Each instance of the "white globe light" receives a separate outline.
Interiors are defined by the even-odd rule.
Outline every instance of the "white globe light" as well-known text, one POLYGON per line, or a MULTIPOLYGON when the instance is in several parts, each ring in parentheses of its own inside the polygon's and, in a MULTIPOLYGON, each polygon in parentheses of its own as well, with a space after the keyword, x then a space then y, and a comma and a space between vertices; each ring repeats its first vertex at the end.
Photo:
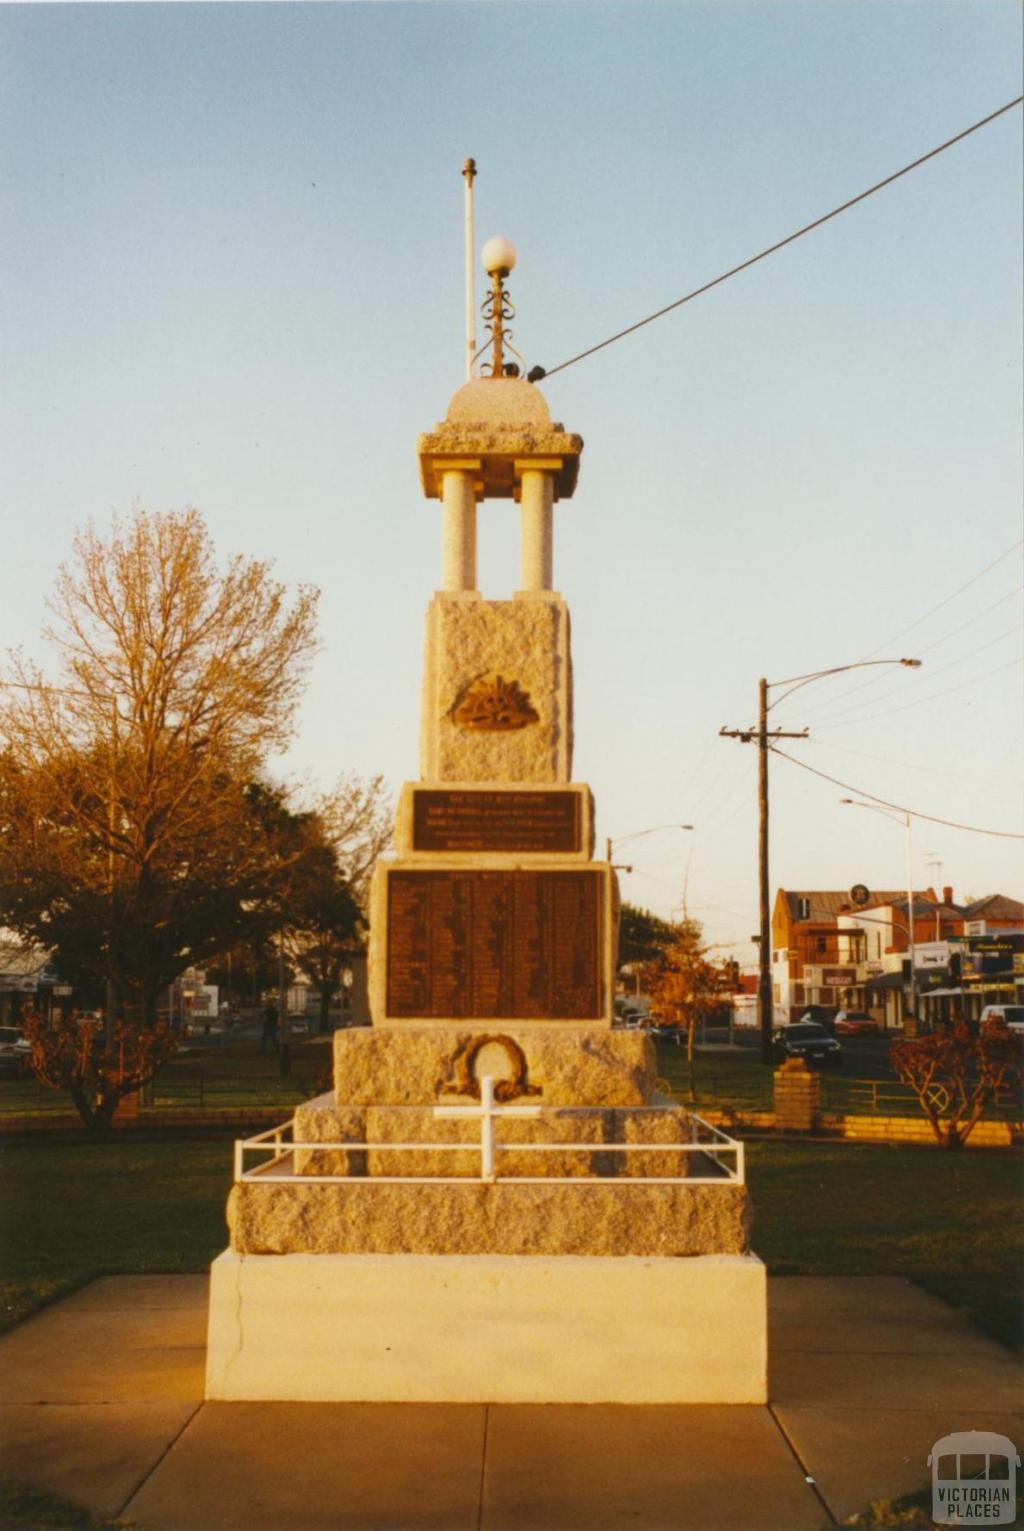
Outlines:
POLYGON ((487 240, 480 255, 484 269, 490 275, 494 275, 496 271, 511 272, 516 263, 516 251, 512 242, 500 235, 487 240))

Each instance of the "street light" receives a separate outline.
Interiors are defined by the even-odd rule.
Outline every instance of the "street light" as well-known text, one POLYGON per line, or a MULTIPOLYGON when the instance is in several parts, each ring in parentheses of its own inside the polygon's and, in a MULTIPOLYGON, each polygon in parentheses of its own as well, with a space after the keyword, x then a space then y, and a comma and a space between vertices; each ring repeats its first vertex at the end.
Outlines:
POLYGON ((118 698, 116 694, 102 691, 89 692, 71 688, 50 686, 40 683, 0 681, 0 689, 34 692, 48 695, 65 696, 88 701, 109 703, 111 707, 112 736, 108 780, 107 867, 107 890, 110 927, 108 935, 108 948, 104 1037, 105 1049, 109 1054, 113 1048, 113 1016, 116 993, 113 952, 114 946, 114 853, 113 842, 116 817, 116 766, 118 742, 118 698))
MULTIPOLYGON (((615 838, 606 837, 606 861, 610 864, 612 860, 613 848, 633 840, 653 833, 671 829, 677 829, 683 831, 692 831, 695 827, 691 824, 669 823, 653 827, 615 838)), ((620 869, 632 873, 632 867, 621 867, 620 869)))
POLYGON ((906 837, 907 900, 908 906, 907 929, 909 944, 910 966, 909 1013, 916 1021, 916 956, 914 922, 911 813, 907 810, 893 810, 874 803, 852 798, 839 799, 841 804, 865 808, 904 825, 906 837))
POLYGON ((811 672, 771 683, 762 677, 759 682, 758 726, 745 729, 720 728, 720 736, 737 738, 743 743, 758 742, 759 862, 759 903, 760 907, 758 1008, 762 1063, 772 1063, 773 995, 771 971, 771 946, 768 835, 768 756, 770 739, 810 737, 807 727, 798 732, 768 731, 767 718, 769 710, 768 691, 783 687, 787 688, 770 706, 776 706, 796 690, 820 678, 875 665, 897 665, 914 668, 920 667, 922 660, 912 658, 861 661, 811 672))

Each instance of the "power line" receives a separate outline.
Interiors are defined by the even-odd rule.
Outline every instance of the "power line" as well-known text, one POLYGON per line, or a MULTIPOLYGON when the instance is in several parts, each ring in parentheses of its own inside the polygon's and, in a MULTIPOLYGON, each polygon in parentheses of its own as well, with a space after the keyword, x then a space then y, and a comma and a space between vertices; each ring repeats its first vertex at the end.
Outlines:
POLYGON ((989 614, 1007 601, 1024 592, 1024 586, 1017 586, 957 627, 919 650, 920 654, 926 653, 943 644, 989 614))
MULTIPOLYGON (((964 663, 1010 636, 1015 636, 1021 632, 1021 625, 1018 623, 966 653, 933 671, 927 672, 930 679, 964 663)), ((901 694, 903 688, 895 688, 890 691, 852 705, 837 712, 829 713, 815 720, 815 726, 821 726, 838 718, 845 718, 890 697, 901 694)), ((936 697, 945 693, 934 693, 929 694, 936 697)), ((917 703, 904 704, 910 706, 917 703)))
MULTIPOLYGON (((1012 544, 993 560, 950 594, 931 607, 902 630, 890 637, 863 658, 869 660, 884 650, 892 647, 897 641, 947 605, 976 583, 1012 553, 1024 545, 1024 537, 1012 544)), ((876 685, 883 677, 879 675, 873 675, 834 694, 825 702, 816 704, 819 711, 822 705, 834 707, 837 702, 869 686, 876 685)), ((1010 597, 1004 596, 972 620, 976 620, 1010 597)), ((945 636, 952 636, 969 624, 965 623, 945 636)), ((940 639, 920 652, 927 652, 945 639, 940 639)), ((814 721, 814 704, 812 704, 810 720, 814 721)), ((1016 594, 1016 589, 1008 594, 1016 594)))
POLYGON ((968 825, 914 810, 881 798, 858 786, 853 786, 790 756, 775 746, 768 745, 772 753, 809 772, 833 784, 883 806, 889 807, 916 818, 965 831, 996 837, 1024 840, 1024 833, 1009 832, 968 825))
POLYGON ((627 336, 721 284, 821 226, 932 159, 1020 104, 1024 97, 1019 96, 954 136, 830 211, 715 278, 662 308, 553 368, 534 367, 529 374, 531 382, 552 376, 627 336))
POLYGON ((870 658, 914 629, 969 588, 1012 553, 1024 545, 1024 537, 1014 542, 991 562, 946 597, 931 607, 921 616, 887 640, 878 648, 865 657, 870 658))
POLYGON ((1022 663, 1022 655, 979 675, 970 677, 964 681, 943 691, 929 693, 925 696, 879 713, 862 716, 841 718, 837 721, 829 722, 825 720, 815 723, 815 727, 837 728, 855 726, 861 723, 890 716, 918 706, 930 701, 940 701, 960 690, 1022 663))
POLYGON ((979 777, 966 775, 962 773, 946 771, 934 767, 867 752, 832 740, 824 741, 808 738, 808 743, 851 755, 874 762, 970 784, 1001 788, 1007 785, 1008 778, 979 777))

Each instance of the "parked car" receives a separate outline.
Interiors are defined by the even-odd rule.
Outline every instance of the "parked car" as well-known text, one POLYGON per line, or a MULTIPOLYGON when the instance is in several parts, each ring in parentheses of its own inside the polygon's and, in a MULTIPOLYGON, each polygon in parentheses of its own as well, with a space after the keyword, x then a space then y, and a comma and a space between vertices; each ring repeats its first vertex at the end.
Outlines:
POLYGON ((1010 1029, 1017 1032, 1024 1033, 1024 1005, 987 1005, 982 1009, 979 1020, 979 1025, 983 1026, 989 1022, 1002 1022, 1010 1029))
POLYGON ((645 1005, 629 999, 617 999, 615 1003, 615 1011, 614 1024, 617 1029, 645 1029, 650 1025, 652 1017, 645 1005))
POLYGON ((824 1066, 838 1066, 843 1063, 841 1044, 833 1038, 823 1026, 815 1023, 800 1021, 779 1029, 773 1035, 773 1053, 778 1061, 785 1061, 790 1058, 802 1058, 809 1064, 820 1064, 824 1066))
POLYGON ((835 1015, 834 1030, 837 1035, 848 1034, 874 1034, 879 1032, 880 1028, 879 1023, 867 1013, 854 1011, 841 1010, 835 1015))
POLYGON ((17 1027, 0 1027, 0 1068, 3 1072, 12 1074, 16 1077, 20 1077, 27 1072, 31 1045, 17 1027))

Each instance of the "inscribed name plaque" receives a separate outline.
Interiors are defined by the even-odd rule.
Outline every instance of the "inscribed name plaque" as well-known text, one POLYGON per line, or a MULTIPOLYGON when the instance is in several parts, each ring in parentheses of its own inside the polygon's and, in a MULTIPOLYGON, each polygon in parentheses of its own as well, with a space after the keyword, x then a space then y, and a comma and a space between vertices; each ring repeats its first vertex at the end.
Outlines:
POLYGON ((416 788, 413 799, 413 847, 416 851, 538 853, 578 852, 581 847, 581 794, 577 791, 444 790, 416 788))
POLYGON ((555 871, 513 870, 395 870, 388 874, 387 1015, 398 1018, 457 1019, 594 1019, 603 1013, 604 875, 599 869, 555 871))

